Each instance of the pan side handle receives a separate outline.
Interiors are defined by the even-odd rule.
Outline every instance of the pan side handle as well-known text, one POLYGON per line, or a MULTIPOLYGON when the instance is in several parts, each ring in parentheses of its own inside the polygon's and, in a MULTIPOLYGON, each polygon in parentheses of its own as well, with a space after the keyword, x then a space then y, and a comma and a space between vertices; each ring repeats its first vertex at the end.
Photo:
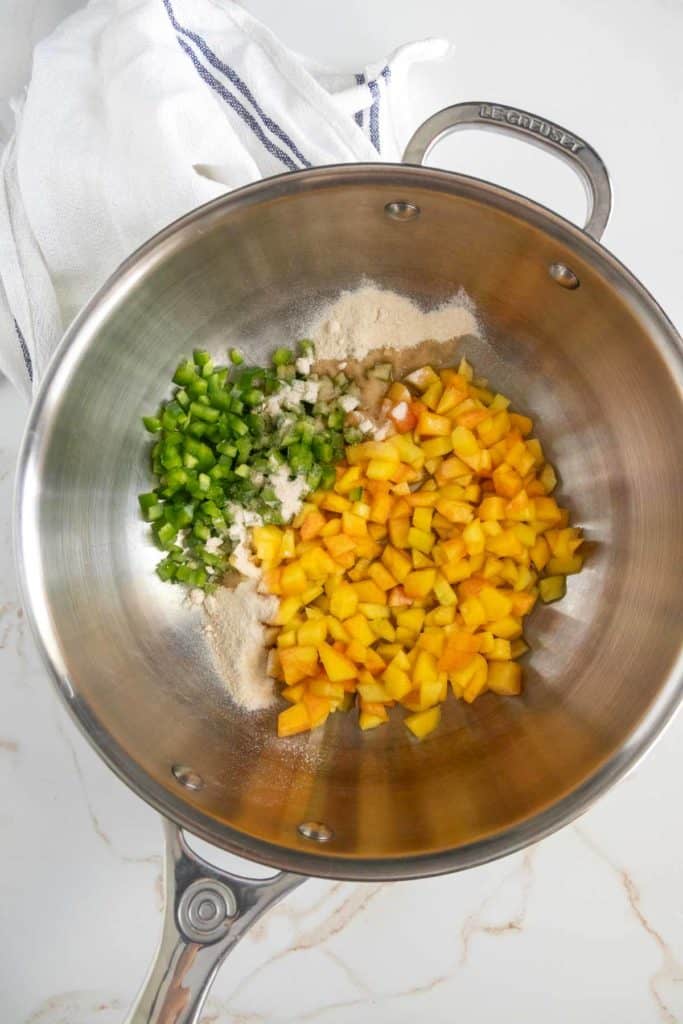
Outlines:
POLYGON ((256 921, 271 907, 306 879, 302 876, 281 872, 264 880, 251 880, 211 866, 189 848, 180 830, 171 822, 164 820, 165 839, 164 884, 165 904, 161 939, 153 964, 125 1024, 197 1024, 206 997, 221 965, 231 950, 256 921))
POLYGON ((599 242, 608 223, 612 205, 612 190, 607 169, 599 154, 586 141, 551 121, 523 110, 500 104, 481 102, 466 102, 447 107, 433 115, 418 128, 410 140, 403 155, 403 163, 422 165, 435 144, 446 135, 465 128, 474 128, 511 134, 553 153, 569 164, 580 177, 585 188, 589 207, 584 231, 599 242))

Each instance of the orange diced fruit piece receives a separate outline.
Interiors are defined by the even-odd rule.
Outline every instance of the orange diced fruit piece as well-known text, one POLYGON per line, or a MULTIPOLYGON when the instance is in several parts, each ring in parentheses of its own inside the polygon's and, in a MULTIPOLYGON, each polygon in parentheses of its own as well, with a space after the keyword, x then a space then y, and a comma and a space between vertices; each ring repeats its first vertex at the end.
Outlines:
POLYGON ((381 562, 373 562, 368 569, 368 575, 382 591, 386 591, 390 590, 397 585, 397 581, 381 562))
POLYGON ((303 568, 299 562, 292 562, 282 567, 280 578, 280 586, 282 595, 287 596, 291 596, 299 594, 307 588, 308 582, 306 575, 303 568))
POLYGON ((432 589, 436 580, 436 569, 423 569, 411 572, 405 577, 404 584, 404 588, 407 596, 414 598, 422 598, 427 596, 432 589))
POLYGON ((416 432, 423 436, 448 436, 452 430, 452 425, 450 419, 446 416, 440 415, 426 410, 420 413, 417 423, 416 432))
POLYGON ((318 660, 318 653, 316 648, 312 646, 302 646, 296 645, 291 647, 279 649, 280 664, 286 684, 290 686, 295 684, 306 678, 315 674, 318 660))
POLYGON ((417 739, 422 740, 430 733, 436 729, 440 721, 441 715, 441 708, 437 706, 424 711, 418 711, 417 713, 407 716, 404 720, 406 726, 413 734, 417 739))
POLYGON ((539 592, 541 599, 544 603, 550 603, 560 599, 565 596, 566 590, 566 579, 564 575, 547 576, 539 582, 539 592))
POLYGON ((500 695, 518 695, 521 691, 521 667, 516 661, 494 661, 489 664, 487 682, 488 687, 491 691, 500 695))
POLYGON ((352 661, 326 643, 322 643, 318 648, 320 659, 327 674, 330 680, 334 682, 340 682, 349 679, 354 679, 357 675, 357 671, 352 661))
POLYGON ((329 699, 316 696, 312 694, 308 694, 303 698, 303 702, 308 712, 310 724, 310 728, 313 729, 323 724, 329 716, 331 709, 331 704, 329 699))
POLYGON ((382 561, 387 569, 399 583, 403 582, 411 571, 412 565, 410 558, 401 551, 389 545, 384 550, 382 554, 382 561))
POLYGON ((341 583, 330 596, 330 614, 342 621, 353 616, 357 609, 359 599, 353 585, 349 583, 341 583))
POLYGON ((308 710, 303 703, 297 703, 279 713, 277 725, 277 731, 278 737, 282 738, 300 733, 309 730, 311 726, 308 710))
POLYGON ((361 730, 366 731, 373 729, 388 721, 388 716, 385 710, 383 716, 364 709, 361 709, 359 716, 359 726, 361 730))

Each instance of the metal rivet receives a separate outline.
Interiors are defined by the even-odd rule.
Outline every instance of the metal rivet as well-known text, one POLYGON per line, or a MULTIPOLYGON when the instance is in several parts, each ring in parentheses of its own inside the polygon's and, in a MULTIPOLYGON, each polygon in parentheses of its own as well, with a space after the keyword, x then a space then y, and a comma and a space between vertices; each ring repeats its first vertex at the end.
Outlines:
POLYGON ((305 838, 315 842, 324 843, 330 841, 334 835, 333 830, 321 822, 308 821, 298 825, 298 832, 305 838))
POLYGON ((568 267, 561 263, 554 263, 549 266, 549 273, 553 280, 565 289, 572 290, 579 287, 580 282, 576 274, 568 267))
POLYGON ((393 201, 386 204, 384 208, 385 213, 392 219, 400 221, 407 221, 416 218, 420 213, 420 208, 416 204, 406 201, 393 201))
POLYGON ((178 905, 177 916, 179 925, 184 934, 193 941, 206 943, 216 940, 226 934, 237 912, 237 902, 234 894, 228 886, 210 879, 198 879, 189 885, 183 894, 178 905))
POLYGON ((204 784, 202 777, 187 766, 177 764, 172 766, 172 773, 178 782, 186 788, 195 791, 202 789, 204 784))

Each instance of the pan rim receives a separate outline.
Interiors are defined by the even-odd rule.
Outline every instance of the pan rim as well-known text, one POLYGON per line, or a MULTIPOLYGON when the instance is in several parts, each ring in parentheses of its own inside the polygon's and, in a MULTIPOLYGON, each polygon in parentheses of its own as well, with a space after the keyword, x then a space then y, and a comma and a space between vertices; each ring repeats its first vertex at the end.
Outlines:
POLYGON ((70 325, 47 366, 31 410, 18 456, 14 503, 14 542, 21 598, 43 662, 77 726, 106 763, 139 797, 184 829, 231 853, 299 874, 359 881, 379 881, 426 877, 474 867, 512 853, 547 836, 576 818, 638 762, 671 720, 683 696, 683 653, 679 656, 654 701, 621 748, 605 759, 581 784, 546 807, 505 830, 463 846, 430 853, 379 858, 345 857, 323 846, 310 853, 301 846, 281 846, 254 837, 212 818, 147 775, 75 693, 61 660, 58 638, 51 628, 48 602, 29 572, 32 533, 25 514, 41 448, 49 434, 50 411, 66 387, 73 368, 107 316, 125 296, 129 286, 187 241, 208 220, 254 204, 288 197, 311 190, 342 185, 376 185, 425 188, 479 201, 516 216, 574 249, 624 289, 656 329, 655 343, 674 377, 683 385, 683 340, 651 294, 611 252, 569 221, 538 203, 512 191, 474 177, 412 165, 371 163, 333 165, 288 173, 250 184, 201 206, 168 225, 132 253, 104 283, 70 325))

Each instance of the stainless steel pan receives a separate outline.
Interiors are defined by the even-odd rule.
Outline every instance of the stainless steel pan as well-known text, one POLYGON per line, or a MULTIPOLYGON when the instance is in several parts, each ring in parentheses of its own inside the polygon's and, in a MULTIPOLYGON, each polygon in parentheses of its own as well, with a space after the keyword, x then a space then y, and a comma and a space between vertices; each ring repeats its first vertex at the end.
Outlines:
POLYGON ((46 376, 31 415, 20 460, 17 499, 17 537, 26 603, 35 632, 57 685, 76 720, 109 765, 167 819, 167 904, 161 950, 130 1021, 184 1024, 197 1020, 205 993, 223 957, 258 915, 308 874, 362 880, 414 877, 471 867, 540 839, 572 819, 635 763, 671 716, 681 697, 681 555, 683 532, 682 341, 649 293, 598 241, 609 217, 611 194, 605 166, 587 143, 549 121, 504 106, 466 103, 440 112, 418 131, 406 151, 407 165, 370 164, 320 168, 267 180, 210 203, 162 231, 119 269, 71 326, 46 376), (365 275, 432 305, 463 285, 482 313, 487 336, 466 345, 478 370, 538 420, 549 456, 560 466, 564 493, 591 543, 587 568, 571 580, 566 601, 533 614, 525 695, 514 701, 485 696, 471 706, 448 702, 441 730, 421 746, 411 741, 400 721, 365 735, 346 716, 335 716, 323 732, 286 742, 276 740, 271 716, 238 713, 215 678, 199 621, 151 571, 157 557, 137 516, 136 494, 149 485, 139 417, 158 401, 180 356, 196 344, 221 352, 230 344, 242 344, 256 362, 288 338, 320 299, 357 284, 365 275), (591 211, 584 231, 525 198, 477 179, 418 166, 437 137, 462 126, 503 129, 545 146, 572 163, 587 184, 591 211), (281 869, 274 879, 256 883, 211 868, 188 851, 180 827, 235 853, 281 869))

